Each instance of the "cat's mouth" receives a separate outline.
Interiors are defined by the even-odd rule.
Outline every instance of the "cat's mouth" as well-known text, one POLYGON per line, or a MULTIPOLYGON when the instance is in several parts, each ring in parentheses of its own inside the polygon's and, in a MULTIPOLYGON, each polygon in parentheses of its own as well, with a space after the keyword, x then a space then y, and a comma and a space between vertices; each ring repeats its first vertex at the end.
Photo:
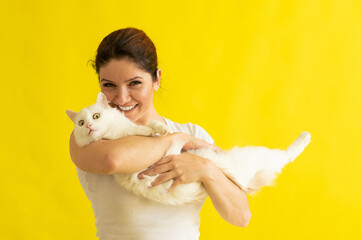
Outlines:
POLYGON ((90 129, 88 133, 89 136, 92 132, 93 132, 96 130, 90 129))

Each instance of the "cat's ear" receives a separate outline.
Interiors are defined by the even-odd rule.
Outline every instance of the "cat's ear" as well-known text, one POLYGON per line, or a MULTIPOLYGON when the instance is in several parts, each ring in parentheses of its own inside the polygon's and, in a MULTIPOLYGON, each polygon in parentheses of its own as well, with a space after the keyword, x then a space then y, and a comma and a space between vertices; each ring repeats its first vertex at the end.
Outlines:
POLYGON ((109 107, 107 98, 106 97, 102 92, 100 92, 97 97, 97 99, 96 103, 100 105, 105 108, 108 108, 109 107))
POLYGON ((66 113, 71 120, 75 123, 75 117, 77 113, 77 112, 72 111, 70 110, 66 110, 66 113))

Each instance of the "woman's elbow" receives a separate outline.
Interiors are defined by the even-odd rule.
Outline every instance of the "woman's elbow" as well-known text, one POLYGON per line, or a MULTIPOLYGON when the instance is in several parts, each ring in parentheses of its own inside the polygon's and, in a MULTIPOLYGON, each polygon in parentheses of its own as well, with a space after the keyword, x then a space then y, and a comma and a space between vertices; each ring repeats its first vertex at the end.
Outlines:
POLYGON ((238 216, 233 222, 231 222, 233 225, 244 228, 247 227, 250 221, 251 217, 251 212, 249 211, 245 212, 243 212, 239 215, 238 216))
POLYGON ((103 165, 104 173, 105 174, 110 175, 116 173, 119 168, 119 160, 112 155, 113 154, 108 154, 105 156, 104 167, 103 165))
POLYGON ((240 222, 238 226, 243 228, 247 227, 250 221, 251 217, 251 215, 252 215, 250 211, 248 211, 243 214, 242 215, 241 220, 240 218, 240 222))

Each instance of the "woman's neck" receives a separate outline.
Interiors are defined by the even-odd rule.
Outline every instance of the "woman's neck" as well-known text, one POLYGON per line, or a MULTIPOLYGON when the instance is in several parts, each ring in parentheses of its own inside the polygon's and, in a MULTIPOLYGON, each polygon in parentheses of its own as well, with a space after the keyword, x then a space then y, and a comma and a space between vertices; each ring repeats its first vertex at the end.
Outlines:
POLYGON ((161 122, 165 124, 166 124, 166 122, 156 111, 154 107, 147 115, 145 118, 141 119, 139 119, 136 123, 136 124, 145 125, 151 120, 156 120, 161 122))

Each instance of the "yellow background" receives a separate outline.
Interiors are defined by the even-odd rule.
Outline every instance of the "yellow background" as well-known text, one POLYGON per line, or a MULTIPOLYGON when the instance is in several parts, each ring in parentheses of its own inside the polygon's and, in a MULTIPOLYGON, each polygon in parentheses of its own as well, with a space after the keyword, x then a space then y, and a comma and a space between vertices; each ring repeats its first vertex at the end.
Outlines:
POLYGON ((78 110, 95 102, 99 88, 95 72, 87 61, 93 58, 98 44, 110 32, 120 28, 131 26, 143 29, 157 46, 160 67, 163 71, 163 89, 155 98, 156 108, 161 115, 178 122, 193 122, 205 128, 219 146, 226 150, 234 146, 254 145, 285 149, 302 131, 310 131, 313 140, 297 160, 286 167, 273 188, 269 187, 249 198, 252 214, 251 222, 247 228, 239 228, 225 222, 217 213, 208 199, 201 213, 201 240, 222 239, 335 239, 360 239, 361 195, 360 190, 361 176, 360 172, 361 96, 361 2, 348 0, 320 1, 314 0, 228 1, 30 1, 2 0, 0 8, 1 92, 1 110, 0 239, 97 239, 91 206, 79 184, 74 167, 68 153, 68 140, 73 124, 64 113, 66 109, 78 110))

